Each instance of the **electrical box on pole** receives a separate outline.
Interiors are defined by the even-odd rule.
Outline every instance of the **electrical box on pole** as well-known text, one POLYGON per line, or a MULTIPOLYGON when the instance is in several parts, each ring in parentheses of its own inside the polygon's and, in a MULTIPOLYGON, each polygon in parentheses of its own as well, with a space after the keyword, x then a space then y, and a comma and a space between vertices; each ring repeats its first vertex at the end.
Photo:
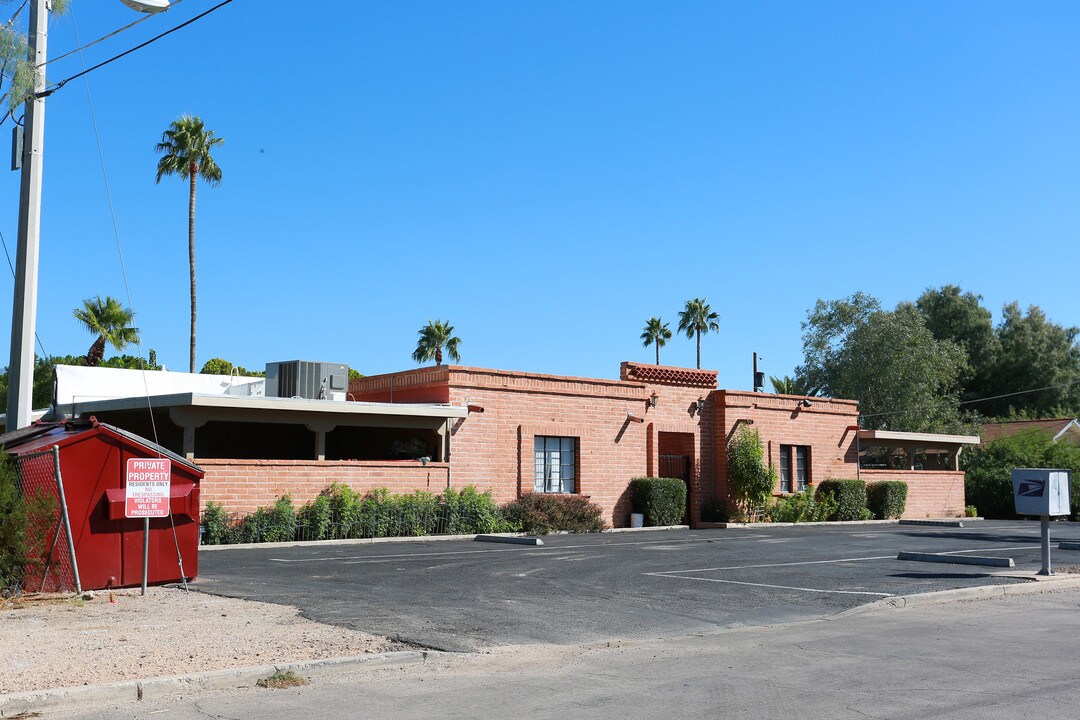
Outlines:
POLYGON ((24 135, 22 126, 15 125, 12 130, 12 144, 11 171, 17 171, 22 169, 23 141, 24 135))

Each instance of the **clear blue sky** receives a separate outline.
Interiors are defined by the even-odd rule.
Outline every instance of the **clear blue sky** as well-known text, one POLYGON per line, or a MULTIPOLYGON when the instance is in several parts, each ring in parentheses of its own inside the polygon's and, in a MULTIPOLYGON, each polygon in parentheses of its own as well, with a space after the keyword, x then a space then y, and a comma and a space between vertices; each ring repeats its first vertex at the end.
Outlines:
MULTIPOLYGON (((217 355, 251 368, 287 358, 345 362, 367 374, 410 368, 417 329, 429 319, 449 320, 461 338, 463 364, 585 376, 616 377, 620 360, 653 361, 638 335, 652 314, 675 324, 686 299, 704 296, 721 316, 721 331, 703 339, 703 366, 720 370, 721 387, 748 388, 754 350, 767 374, 789 374, 801 359, 801 322, 814 302, 864 290, 890 306, 947 282, 981 294, 997 320, 1003 303, 1039 304, 1056 323, 1080 325, 1076 282, 1080 268, 1080 75, 1076 39, 1080 6, 1071 2, 556 2, 295 3, 237 0, 201 21, 88 76, 134 305, 145 342, 171 370, 187 369, 186 185, 175 177, 155 186, 155 142, 178 114, 196 113, 227 142, 215 153, 225 177, 218 189, 199 188, 196 244, 199 288, 198 364, 217 355)), ((48 99, 38 332, 48 354, 84 354, 92 340, 70 315, 84 297, 126 294, 84 86, 78 79, 48 99)), ((53 21, 50 55, 76 48, 75 23, 84 43, 137 18, 117 1, 73 0, 74 14, 53 21)), ((86 52, 88 66, 212 7, 213 0, 185 0, 180 6, 86 52)), ((17 221, 18 173, 1 174, 0 230, 13 251, 17 221)), ((664 364, 694 365, 694 342, 677 336, 661 351, 664 364)), ((0 281, 0 324, 8 337, 12 280, 0 281)), ((55 81, 81 69, 77 55, 49 67, 55 81)))

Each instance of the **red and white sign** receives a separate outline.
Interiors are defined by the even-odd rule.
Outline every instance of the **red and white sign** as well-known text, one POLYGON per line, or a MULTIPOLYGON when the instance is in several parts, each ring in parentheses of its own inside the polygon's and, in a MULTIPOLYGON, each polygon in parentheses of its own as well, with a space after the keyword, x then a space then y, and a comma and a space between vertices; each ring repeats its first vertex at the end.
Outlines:
POLYGON ((170 512, 171 461, 167 459, 128 458, 127 462, 125 516, 131 518, 169 517, 170 512))

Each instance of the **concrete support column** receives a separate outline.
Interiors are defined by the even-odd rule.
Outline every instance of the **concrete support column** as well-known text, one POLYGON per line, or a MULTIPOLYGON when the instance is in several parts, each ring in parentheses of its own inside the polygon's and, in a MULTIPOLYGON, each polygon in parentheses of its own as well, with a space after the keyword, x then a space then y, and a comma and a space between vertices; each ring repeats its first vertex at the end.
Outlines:
POLYGON ((315 459, 323 462, 326 458, 326 434, 334 429, 336 425, 332 423, 325 422, 325 423, 307 423, 305 427, 315 435, 314 450, 315 459))
POLYGON ((183 450, 184 456, 187 460, 192 461, 194 460, 195 452, 195 428, 192 426, 183 426, 183 450))

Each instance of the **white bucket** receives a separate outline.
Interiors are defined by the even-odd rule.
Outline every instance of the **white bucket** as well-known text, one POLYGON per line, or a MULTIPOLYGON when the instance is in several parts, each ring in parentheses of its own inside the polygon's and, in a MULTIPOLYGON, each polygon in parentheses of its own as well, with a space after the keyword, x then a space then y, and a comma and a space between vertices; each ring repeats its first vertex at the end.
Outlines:
POLYGON ((644 524, 644 517, 643 513, 631 513, 630 518, 630 528, 642 528, 644 524))

